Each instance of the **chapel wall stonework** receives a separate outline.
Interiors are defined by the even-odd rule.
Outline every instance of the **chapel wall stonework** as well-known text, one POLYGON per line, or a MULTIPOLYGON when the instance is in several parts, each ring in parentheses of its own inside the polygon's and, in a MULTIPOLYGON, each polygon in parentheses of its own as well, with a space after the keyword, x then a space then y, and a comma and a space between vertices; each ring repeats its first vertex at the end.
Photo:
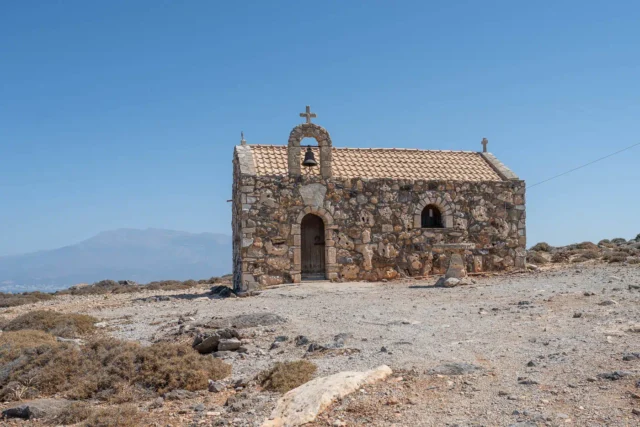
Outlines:
POLYGON ((345 179, 314 176, 257 176, 240 172, 251 166, 242 152, 235 151, 234 160, 233 237, 234 285, 237 291, 243 292, 283 283, 299 282, 301 278, 301 220, 308 212, 320 216, 325 222, 326 278, 340 280, 388 280, 404 276, 421 276, 444 273, 452 253, 462 254, 468 272, 475 272, 524 267, 526 242, 525 181, 465 182, 380 179, 345 179), (421 229, 420 217, 421 209, 430 204, 437 206, 441 212, 444 229, 421 229))

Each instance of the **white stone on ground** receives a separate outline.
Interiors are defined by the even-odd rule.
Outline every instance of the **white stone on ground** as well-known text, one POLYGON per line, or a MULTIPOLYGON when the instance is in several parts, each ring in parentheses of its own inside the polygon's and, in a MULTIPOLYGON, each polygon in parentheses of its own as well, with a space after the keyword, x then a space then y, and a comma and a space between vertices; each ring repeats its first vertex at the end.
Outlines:
POLYGON ((262 427, 269 427, 298 426, 311 422, 334 401, 354 392, 364 385, 371 384, 384 379, 391 375, 392 371, 388 366, 382 365, 377 368, 363 372, 348 371, 339 373, 326 377, 318 378, 306 383, 301 386, 286 393, 278 402, 270 418, 263 423, 262 427))

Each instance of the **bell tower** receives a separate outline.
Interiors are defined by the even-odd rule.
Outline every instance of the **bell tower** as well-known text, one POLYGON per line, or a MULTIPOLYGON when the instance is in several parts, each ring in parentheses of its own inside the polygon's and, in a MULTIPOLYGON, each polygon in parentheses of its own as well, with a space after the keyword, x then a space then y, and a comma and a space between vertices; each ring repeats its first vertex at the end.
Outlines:
MULTIPOLYGON (((301 176, 301 141, 305 138, 314 138, 318 143, 320 154, 320 161, 319 163, 321 176, 326 179, 332 177, 332 142, 328 131, 322 127, 316 124, 311 122, 311 118, 317 118, 316 114, 311 112, 310 107, 306 105, 306 111, 299 116, 306 118, 306 122, 294 127, 290 134, 288 142, 288 167, 289 175, 293 177, 297 177, 301 176)), ((315 160, 311 151, 312 156, 305 154, 305 163, 310 167, 314 167, 311 163, 312 158, 315 160)))

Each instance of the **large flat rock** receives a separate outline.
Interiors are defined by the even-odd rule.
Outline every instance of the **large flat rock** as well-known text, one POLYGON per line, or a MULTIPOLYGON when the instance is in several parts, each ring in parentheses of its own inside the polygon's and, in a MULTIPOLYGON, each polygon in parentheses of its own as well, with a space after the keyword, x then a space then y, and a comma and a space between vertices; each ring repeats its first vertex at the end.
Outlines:
POLYGON ((372 370, 361 372, 348 371, 339 373, 326 377, 318 378, 286 393, 278 402, 270 418, 263 423, 262 427, 290 427, 303 425, 312 421, 326 408, 335 401, 357 390, 364 385, 371 384, 384 379, 391 375, 392 371, 388 366, 382 365, 372 370))

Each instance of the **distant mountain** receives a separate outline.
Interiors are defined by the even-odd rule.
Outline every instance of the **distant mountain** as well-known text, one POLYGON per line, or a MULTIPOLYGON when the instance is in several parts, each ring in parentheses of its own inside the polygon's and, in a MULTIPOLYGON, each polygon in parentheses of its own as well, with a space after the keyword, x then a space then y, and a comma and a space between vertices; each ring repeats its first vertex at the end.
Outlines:
POLYGON ((157 280, 176 280, 199 279, 231 273, 231 237, 223 234, 205 233, 196 234, 162 229, 120 229, 104 232, 77 244, 56 249, 20 255, 0 257, 0 292, 18 292, 36 290, 50 291, 67 287, 79 283, 90 283, 104 279, 131 280, 141 283, 157 280))

